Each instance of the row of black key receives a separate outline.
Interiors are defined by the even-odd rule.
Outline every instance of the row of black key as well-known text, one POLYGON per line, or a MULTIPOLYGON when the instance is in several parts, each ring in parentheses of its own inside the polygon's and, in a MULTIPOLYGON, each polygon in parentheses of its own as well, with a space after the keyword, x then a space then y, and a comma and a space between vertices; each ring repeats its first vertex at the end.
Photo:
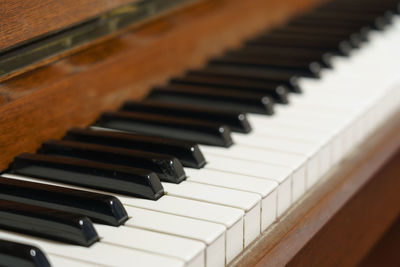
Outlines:
MULTIPOLYGON (((332 55, 347 56, 369 38, 367 33, 373 29, 381 30, 390 24, 394 13, 400 13, 398 2, 388 0, 378 1, 340 1, 326 4, 309 13, 293 19, 285 25, 263 34, 247 42, 239 49, 227 52, 219 58, 212 59, 202 70, 190 70, 182 76, 171 79, 167 85, 151 90, 144 102, 126 102, 119 111, 104 113, 93 126, 124 132, 106 131, 87 129, 74 129, 69 131, 62 141, 50 140, 44 143, 37 154, 23 154, 17 157, 10 167, 9 172, 51 181, 155 200, 161 197, 164 192, 160 181, 180 183, 186 176, 182 167, 201 168, 207 163, 196 143, 224 147, 232 146, 230 131, 249 133, 251 129, 244 113, 256 113, 272 115, 274 103, 287 104, 289 92, 300 93, 298 79, 302 77, 318 78, 322 68, 330 68, 332 55)), ((2 178, 0 182, 0 211, 6 219, 0 220, 0 228, 21 232, 86 246, 98 241, 98 237, 91 221, 117 226, 129 219, 121 203, 113 196, 73 189, 68 189, 25 181, 2 178), (46 233, 45 228, 53 224, 58 226, 56 233, 46 233), (73 235, 64 235, 67 226, 73 229, 73 235), (30 223, 37 227, 29 228, 30 223), (10 224, 15 219, 17 223, 10 224)), ((0 241, 0 254, 7 251, 0 241)), ((21 258, 30 256, 26 254, 20 254, 21 258)))

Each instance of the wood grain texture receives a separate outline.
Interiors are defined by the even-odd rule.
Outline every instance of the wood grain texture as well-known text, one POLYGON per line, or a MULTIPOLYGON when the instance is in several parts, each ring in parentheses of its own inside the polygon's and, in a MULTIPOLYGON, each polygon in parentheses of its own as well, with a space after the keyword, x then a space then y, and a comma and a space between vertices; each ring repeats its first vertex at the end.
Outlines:
POLYGON ((7 95, 10 101, 0 106, 0 170, 5 168, 16 155, 23 152, 34 151, 45 139, 62 137, 66 130, 74 126, 85 126, 93 122, 100 113, 108 109, 115 109, 126 99, 138 99, 144 96, 151 86, 165 82, 170 77, 181 73, 188 69, 201 66, 212 56, 221 53, 227 48, 237 46, 244 40, 275 24, 282 22, 294 13, 313 5, 314 0, 284 0, 280 1, 268 0, 254 0, 250 1, 234 0, 205 0, 164 16, 156 20, 124 32, 107 41, 103 42, 47 65, 12 78, 0 83, 0 94, 7 95))
POLYGON ((68 26, 91 18, 110 10, 129 3, 135 2, 138 0, 82 0, 78 1, 72 0, 28 0, 2 0, 0 3, 0 50, 53 31, 61 29, 68 26))
POLYGON ((394 157, 386 167, 382 168, 400 147, 400 112, 388 120, 386 124, 373 134, 343 162, 316 185, 277 222, 258 239, 241 255, 231 264, 234 266, 353 266, 358 263, 400 214, 400 168, 400 152, 394 157))

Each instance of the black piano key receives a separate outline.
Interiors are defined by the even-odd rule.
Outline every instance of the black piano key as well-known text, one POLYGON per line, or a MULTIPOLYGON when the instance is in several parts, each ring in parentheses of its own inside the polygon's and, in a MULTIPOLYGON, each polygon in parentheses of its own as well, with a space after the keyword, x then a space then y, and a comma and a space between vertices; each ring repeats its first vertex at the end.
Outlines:
POLYGON ((36 154, 29 154, 25 153, 17 156, 11 166, 10 171, 12 173, 53 181, 107 191, 114 192, 146 199, 157 200, 165 193, 159 179, 156 174, 148 170, 116 165, 100 163, 91 161, 50 155, 36 154))
POLYGON ((305 17, 299 17, 301 18, 296 18, 290 21, 289 24, 292 25, 312 25, 316 27, 327 27, 342 28, 355 29, 359 29, 359 30, 365 27, 372 28, 378 30, 383 30, 387 27, 385 26, 387 25, 382 17, 379 17, 373 21, 369 23, 362 22, 358 21, 352 21, 330 20, 320 20, 309 18, 311 19, 309 19, 305 17))
MULTIPOLYGON (((261 70, 257 68, 243 66, 221 65, 217 66, 213 65, 209 65, 204 68, 200 71, 196 71, 203 73, 203 74, 230 77, 237 77, 249 79, 259 79, 264 82, 268 84, 275 84, 276 86, 283 85, 287 87, 291 92, 295 92, 297 93, 302 92, 298 82, 300 76, 288 71, 280 70, 282 71, 261 70)), ((191 71, 189 72, 194 73, 195 71, 191 71)))
MULTIPOLYGON (((244 69, 251 66, 243 66, 237 65, 235 66, 240 67, 235 70, 230 68, 234 65, 213 64, 215 65, 210 65, 205 69, 197 71, 198 70, 191 70, 187 72, 184 77, 171 79, 170 84, 178 85, 180 84, 209 86, 210 87, 233 88, 250 91, 265 93, 279 103, 288 103, 287 96, 288 91, 294 91, 293 87, 286 85, 281 81, 271 80, 255 72, 251 75, 244 69), (242 72, 239 71, 242 66, 244 68, 242 72)), ((296 92, 298 92, 296 87, 296 92)))
POLYGON ((301 17, 298 17, 288 21, 285 26, 300 27, 310 27, 318 29, 335 30, 339 30, 343 31, 344 30, 350 31, 357 32, 363 29, 375 30, 374 26, 368 25, 364 24, 366 23, 352 22, 352 23, 330 20, 318 21, 301 17))
POLYGON ((358 5, 355 3, 348 5, 343 5, 339 4, 337 2, 333 5, 327 3, 316 8, 315 8, 313 12, 320 12, 324 13, 328 12, 330 13, 334 12, 338 13, 339 12, 343 14, 351 14, 375 16, 382 16, 387 17, 385 16, 393 17, 394 13, 398 13, 398 6, 394 5, 381 5, 381 6, 366 4, 362 5, 358 5))
POLYGON ((388 24, 392 23, 393 17, 393 13, 391 12, 369 13, 371 12, 362 13, 352 12, 346 12, 342 10, 340 11, 319 9, 313 12, 305 14, 302 17, 309 19, 314 19, 319 21, 322 20, 330 20, 353 23, 354 22, 358 22, 366 24, 373 23, 378 19, 382 20, 383 23, 388 24))
POLYGON ((282 34, 289 35, 300 35, 306 37, 313 37, 317 36, 320 38, 334 38, 338 40, 344 40, 348 39, 353 47, 358 48, 362 45, 363 42, 368 40, 368 34, 364 32, 356 32, 345 30, 347 31, 341 30, 331 30, 323 29, 312 27, 302 27, 296 26, 298 27, 290 26, 286 26, 277 28, 269 32, 273 34, 284 35, 282 34))
POLYGON ((226 55, 239 56, 246 56, 259 58, 278 59, 288 59, 300 61, 305 61, 310 62, 315 61, 319 62, 322 66, 327 67, 331 67, 333 54, 320 50, 320 51, 312 49, 302 48, 278 47, 268 46, 248 45, 236 50, 227 52, 226 55))
POLYGON ((188 142, 165 138, 155 137, 135 134, 106 131, 101 131, 86 129, 80 129, 76 128, 68 131, 64 139, 96 144, 135 150, 140 150, 163 154, 172 155, 180 160, 184 166, 194 168, 202 168, 206 163, 205 159, 196 143, 188 142))
POLYGON ((296 26, 287 25, 277 29, 279 30, 289 32, 294 32, 308 34, 331 35, 343 38, 349 38, 350 42, 351 42, 355 45, 359 42, 365 42, 369 40, 369 35, 372 29, 368 27, 364 27, 356 30, 351 28, 350 29, 346 28, 328 28, 330 27, 324 28, 316 27, 308 25, 304 25, 296 26))
POLYGON ((102 114, 95 124, 96 126, 106 128, 130 132, 177 139, 187 141, 216 146, 228 147, 232 145, 232 141, 229 128, 223 125, 216 123, 205 122, 205 121, 176 118, 169 116, 152 114, 140 112, 128 112, 120 111, 118 112, 106 112, 102 114))
MULTIPOLYGON (((347 28, 343 27, 328 27, 324 28, 316 27, 318 25, 309 24, 311 25, 296 25, 293 21, 289 21, 288 23, 279 27, 269 30, 260 36, 266 36, 270 33, 302 33, 307 35, 314 34, 331 36, 344 38, 349 36, 354 33, 358 34, 360 39, 365 40, 366 34, 369 32, 359 32, 360 27, 351 27, 347 28)), ((371 28, 366 27, 371 31, 371 28)))
POLYGON ((205 87, 201 88, 197 88, 193 87, 187 90, 187 86, 167 85, 169 86, 153 88, 147 96, 147 99, 155 100, 177 104, 185 104, 205 108, 209 108, 229 111, 249 113, 265 114, 269 115, 273 114, 273 101, 267 96, 258 94, 237 92, 234 91, 226 92, 205 87))
MULTIPOLYGON (((273 30, 266 34, 256 37, 254 40, 262 42, 265 40, 268 43, 272 41, 275 43, 283 42, 287 41, 286 46, 294 46, 298 45, 301 47, 309 47, 327 49, 337 49, 338 44, 345 43, 348 45, 349 49, 356 48, 360 47, 361 41, 359 38, 355 40, 351 41, 348 35, 340 36, 342 35, 327 34, 323 35, 319 34, 309 34, 281 31, 273 30)), ((348 51, 351 52, 351 50, 348 51)))
POLYGON ((233 92, 238 92, 244 94, 250 94, 250 96, 257 96, 260 98, 267 96, 273 99, 275 103, 288 104, 288 88, 273 82, 269 83, 260 79, 243 77, 229 77, 221 75, 210 75, 192 71, 194 72, 188 72, 184 77, 171 79, 169 83, 173 87, 197 92, 199 90, 203 92, 214 91, 221 93, 229 94, 233 92))
POLYGON ((128 216, 122 204, 116 197, 108 195, 67 188, 20 180, 0 177, 0 199, 33 205, 77 214, 88 217, 95 222, 116 226, 121 225, 128 220, 128 216))
POLYGON ((248 121, 247 121, 245 113, 224 111, 219 110, 215 109, 207 109, 185 105, 178 105, 157 101, 148 100, 146 101, 129 101, 124 103, 121 110, 128 111, 145 112, 150 113, 167 114, 178 117, 198 119, 206 121, 217 122, 228 126, 233 131, 244 133, 247 133, 251 131, 251 127, 248 121))
POLYGON ((75 214, 57 210, 5 200, 0 200, 0 228, 12 231, 59 241, 88 247, 99 240, 99 238, 95 229, 91 222, 87 217, 75 214))
POLYGON ((329 22, 324 22, 320 24, 312 20, 294 20, 289 22, 284 26, 288 27, 299 28, 311 28, 316 34, 319 32, 325 33, 326 32, 341 32, 345 31, 351 33, 349 34, 354 34, 363 41, 369 41, 369 35, 373 29, 373 28, 369 26, 364 24, 360 24, 348 25, 332 22, 328 21, 329 22))
POLYGON ((36 247, 31 245, 18 243, 6 240, 0 240, 0 266, 13 267, 49 267, 51 266, 44 253, 40 249, 36 247))
POLYGON ((386 11, 390 11, 399 15, 400 11, 400 2, 396 0, 397 1, 378 1, 370 2, 366 3, 366 1, 356 2, 352 1, 350 2, 348 1, 344 2, 336 1, 329 3, 325 3, 316 9, 316 11, 323 10, 331 10, 348 12, 361 13, 365 14, 366 13, 380 15, 386 11))
POLYGON ((238 65, 243 66, 258 67, 264 69, 279 69, 291 71, 301 76, 310 77, 319 77, 320 72, 322 67, 318 62, 314 61, 310 62, 304 61, 298 61, 290 59, 277 59, 259 58, 244 56, 224 55, 224 56, 214 59, 209 62, 209 65, 238 65))
POLYGON ((136 150, 126 149, 81 142, 62 140, 47 140, 42 146, 37 153, 63 156, 89 160, 112 164, 150 170, 156 173, 160 180, 175 183, 179 183, 186 179, 186 176, 182 166, 179 160, 172 156, 136 150))
POLYGON ((317 40, 317 38, 308 38, 304 36, 285 35, 271 34, 267 34, 269 35, 258 37, 247 42, 248 44, 267 45, 271 46, 288 47, 313 48, 327 50, 325 51, 345 56, 349 56, 353 48, 349 41, 345 40, 329 39, 331 38, 317 40))

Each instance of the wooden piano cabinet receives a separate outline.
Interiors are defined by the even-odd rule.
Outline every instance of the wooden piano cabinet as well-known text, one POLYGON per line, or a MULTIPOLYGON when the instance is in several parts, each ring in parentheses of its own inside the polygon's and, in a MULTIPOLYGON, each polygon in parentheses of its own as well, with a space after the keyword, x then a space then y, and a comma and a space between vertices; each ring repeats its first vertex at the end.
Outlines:
MULTIPOLYGON (((400 113, 387 120, 386 124, 374 133, 345 160, 335 168, 315 186, 279 220, 259 238, 241 255, 231 264, 235 266, 357 266, 400 215, 400 113)), ((395 266, 400 266, 398 261, 395 266)))
POLYGON ((23 152, 34 151, 45 139, 62 137, 66 130, 74 126, 84 126, 93 122, 102 111, 116 108, 126 99, 141 99, 152 86, 165 82, 170 76, 179 74, 190 68, 198 67, 204 64, 208 58, 221 53, 228 48, 237 46, 244 40, 275 24, 280 23, 295 13, 313 5, 318 0, 283 0, 279 1, 269 0, 254 0, 250 1, 234 0, 202 0, 144 24, 124 31, 110 39, 95 44, 66 57, 51 59, 49 64, 43 64, 39 67, 0 82, 0 170, 5 169, 15 156, 23 152))
POLYGON ((397 220, 373 248, 361 262, 358 267, 373 267, 377 266, 394 267, 398 267, 400 264, 400 255, 399 251, 400 243, 400 217, 398 217, 397 220))
MULTIPOLYGON (((181 74, 188 69, 202 66, 211 57, 237 46, 244 40, 287 19, 294 14, 312 6, 320 0, 250 0, 199 0, 194 4, 164 15, 139 26, 133 26, 109 38, 73 52, 52 58, 14 76, 0 81, 0 170, 4 170, 15 156, 23 152, 33 152, 45 139, 61 137, 70 127, 90 125, 104 110, 115 109, 126 99, 141 99, 152 86, 163 83, 172 76, 181 74)), ((396 114, 343 162, 334 169, 316 185, 230 265, 234 266, 353 266, 360 262, 400 214, 400 134, 400 114, 396 114)), ((0 49, 32 38, 23 31, 12 37, 16 27, 18 11, 25 7, 22 2, 34 4, 39 1, 28 1, 8 0, 0 2, 0 21, 9 16, 9 23, 1 25, 1 29, 0 49)), ((53 25, 59 27, 75 22, 67 15, 72 13, 71 8, 65 8, 65 18, 55 21, 53 25)), ((36 36, 48 32, 43 21, 56 19, 51 13, 38 22, 36 36)), ((117 5, 132 1, 120 0, 116 1, 84 0, 82 6, 104 2, 117 5)), ((35 21, 36 11, 27 7, 27 21, 35 21)), ((84 15, 95 15, 103 11, 100 7, 84 15)), ((41 1, 49 4, 46 8, 51 10, 56 1, 41 1)), ((77 12, 75 18, 80 18, 81 13, 77 12)), ((67 4, 67 0, 58 1, 67 4)))

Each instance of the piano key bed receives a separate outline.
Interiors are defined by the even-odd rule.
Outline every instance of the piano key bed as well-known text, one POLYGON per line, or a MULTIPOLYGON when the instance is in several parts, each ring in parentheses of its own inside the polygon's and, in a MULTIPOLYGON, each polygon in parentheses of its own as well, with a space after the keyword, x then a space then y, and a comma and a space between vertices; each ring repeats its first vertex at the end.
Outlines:
POLYGON ((61 140, 47 140, 36 153, 18 155, 0 180, 0 261, 8 266, 92 266, 223 266, 230 263, 264 232, 326 174, 399 109, 400 97, 399 51, 400 39, 400 9, 397 1, 338 1, 326 3, 312 12, 296 18, 284 25, 248 41, 240 48, 213 59, 202 69, 190 70, 180 77, 173 78, 166 85, 153 88, 142 102, 128 101, 119 110, 103 113, 91 127, 70 129, 61 140))

